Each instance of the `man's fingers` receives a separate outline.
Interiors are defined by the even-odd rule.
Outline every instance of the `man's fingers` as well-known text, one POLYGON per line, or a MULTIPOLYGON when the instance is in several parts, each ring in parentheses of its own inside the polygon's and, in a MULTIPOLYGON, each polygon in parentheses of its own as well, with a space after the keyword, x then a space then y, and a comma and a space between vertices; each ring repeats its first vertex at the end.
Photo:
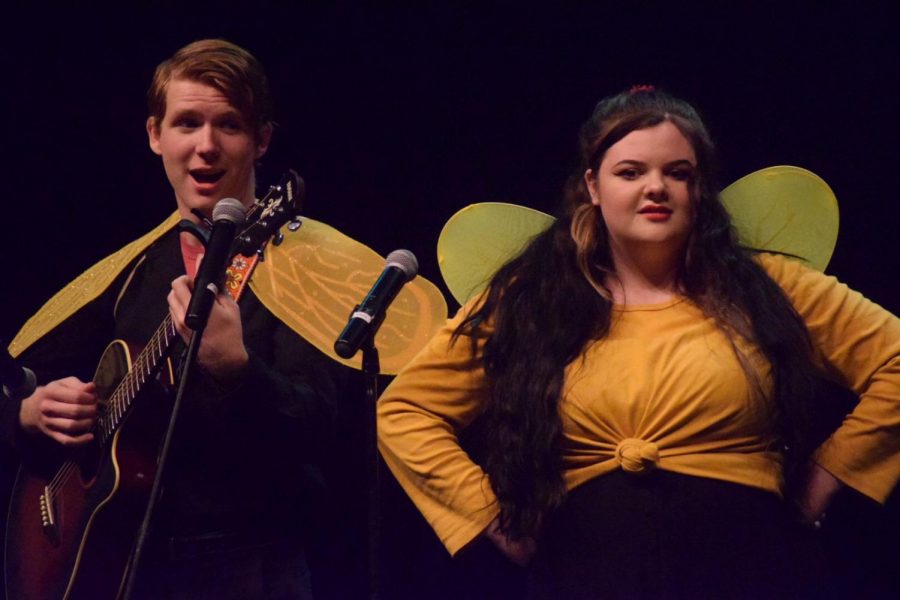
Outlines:
POLYGON ((70 435, 50 430, 47 433, 49 437, 64 446, 72 447, 86 444, 92 441, 94 437, 93 433, 85 433, 78 435, 70 435))
POLYGON ((49 418, 64 418, 71 419, 76 418, 91 419, 97 415, 97 406, 96 401, 92 402, 70 403, 72 402, 62 402, 54 400, 47 400, 42 408, 42 413, 49 418))
POLYGON ((54 385, 52 382, 47 388, 47 393, 43 403, 50 405, 56 403, 83 405, 93 405, 97 403, 97 396, 94 392, 94 383, 87 387, 83 384, 78 386, 54 385))
POLYGON ((192 294, 193 286, 193 282, 187 275, 183 275, 173 280, 171 285, 172 291, 181 304, 187 304, 192 294))
POLYGON ((171 285, 171 290, 167 298, 169 306, 169 311, 176 329, 179 334, 186 343, 190 341, 193 331, 187 327, 184 321, 188 305, 190 301, 192 281, 186 275, 176 278, 171 285))
POLYGON ((73 390, 93 394, 97 388, 93 381, 84 382, 76 377, 67 377, 62 379, 51 382, 46 387, 51 390, 73 390))
POLYGON ((94 419, 79 419, 57 418, 46 418, 44 422, 46 429, 51 432, 55 432, 65 434, 71 437, 77 434, 83 434, 87 432, 93 427, 94 419))

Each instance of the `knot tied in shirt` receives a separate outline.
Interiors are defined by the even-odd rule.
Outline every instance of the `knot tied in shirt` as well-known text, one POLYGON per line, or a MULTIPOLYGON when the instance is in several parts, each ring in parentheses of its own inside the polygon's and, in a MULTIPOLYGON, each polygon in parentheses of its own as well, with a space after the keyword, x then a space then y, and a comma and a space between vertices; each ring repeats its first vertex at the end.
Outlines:
POLYGON ((627 438, 619 443, 616 448, 615 457, 625 471, 633 473, 642 473, 654 468, 659 461, 659 447, 654 443, 635 438, 627 438))

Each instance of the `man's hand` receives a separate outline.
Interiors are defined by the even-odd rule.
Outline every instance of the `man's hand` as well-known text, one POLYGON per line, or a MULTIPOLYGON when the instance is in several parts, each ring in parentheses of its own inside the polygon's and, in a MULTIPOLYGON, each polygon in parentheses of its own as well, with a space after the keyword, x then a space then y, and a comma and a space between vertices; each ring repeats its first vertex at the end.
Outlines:
POLYGON ((67 377, 37 388, 34 393, 22 402, 19 416, 22 427, 28 433, 42 433, 65 446, 78 446, 90 442, 94 436, 90 431, 96 419, 98 399, 93 382, 84 383, 75 377, 67 377))
MULTIPOLYGON (((216 379, 227 380, 236 377, 248 363, 248 356, 243 340, 242 326, 239 308, 236 302, 227 294, 219 294, 212 306, 207 324, 203 334, 198 355, 199 364, 216 379)), ((185 275, 172 281, 172 290, 168 296, 170 314, 177 330, 186 343, 190 342, 193 332, 183 321, 192 295, 193 281, 185 275)))

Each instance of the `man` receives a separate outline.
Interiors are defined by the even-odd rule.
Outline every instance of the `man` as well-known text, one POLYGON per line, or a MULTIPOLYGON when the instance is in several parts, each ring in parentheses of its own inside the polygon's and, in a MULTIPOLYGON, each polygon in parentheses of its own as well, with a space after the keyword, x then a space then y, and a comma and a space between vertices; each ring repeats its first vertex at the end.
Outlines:
MULTIPOLYGON (((343 374, 321 353, 276 319, 248 288, 239 304, 221 293, 213 305, 184 402, 164 480, 164 490, 138 574, 135 598, 309 598, 310 584, 303 551, 304 526, 319 480, 316 465, 333 424, 337 393, 343 374)), ((203 246, 192 234, 162 227, 147 239, 135 258, 122 259, 124 250, 107 260, 124 262, 109 286, 24 350, 19 359, 35 371, 41 384, 21 405, 15 439, 26 465, 66 447, 85 446, 93 440, 92 428, 99 414, 97 389, 91 381, 92 364, 113 338, 145 345, 168 312, 185 343, 192 334, 183 322, 203 246)), ((237 198, 248 208, 254 199, 256 161, 265 154, 273 133, 267 81, 260 65, 246 50, 222 40, 204 40, 187 45, 158 66, 149 93, 148 137, 151 150, 160 156, 175 196, 179 217, 200 223, 196 211, 208 218, 221 198, 237 198)))

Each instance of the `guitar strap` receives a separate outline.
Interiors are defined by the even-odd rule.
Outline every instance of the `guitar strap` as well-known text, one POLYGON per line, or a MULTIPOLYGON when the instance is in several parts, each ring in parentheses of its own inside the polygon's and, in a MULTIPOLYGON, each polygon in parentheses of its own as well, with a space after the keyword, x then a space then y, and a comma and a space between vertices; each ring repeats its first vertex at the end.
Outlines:
POLYGON ((226 269, 225 278, 225 287, 233 300, 237 301, 240 297, 250 279, 252 273, 259 260, 259 254, 254 254, 252 257, 248 258, 238 254, 233 258, 230 266, 226 269))

